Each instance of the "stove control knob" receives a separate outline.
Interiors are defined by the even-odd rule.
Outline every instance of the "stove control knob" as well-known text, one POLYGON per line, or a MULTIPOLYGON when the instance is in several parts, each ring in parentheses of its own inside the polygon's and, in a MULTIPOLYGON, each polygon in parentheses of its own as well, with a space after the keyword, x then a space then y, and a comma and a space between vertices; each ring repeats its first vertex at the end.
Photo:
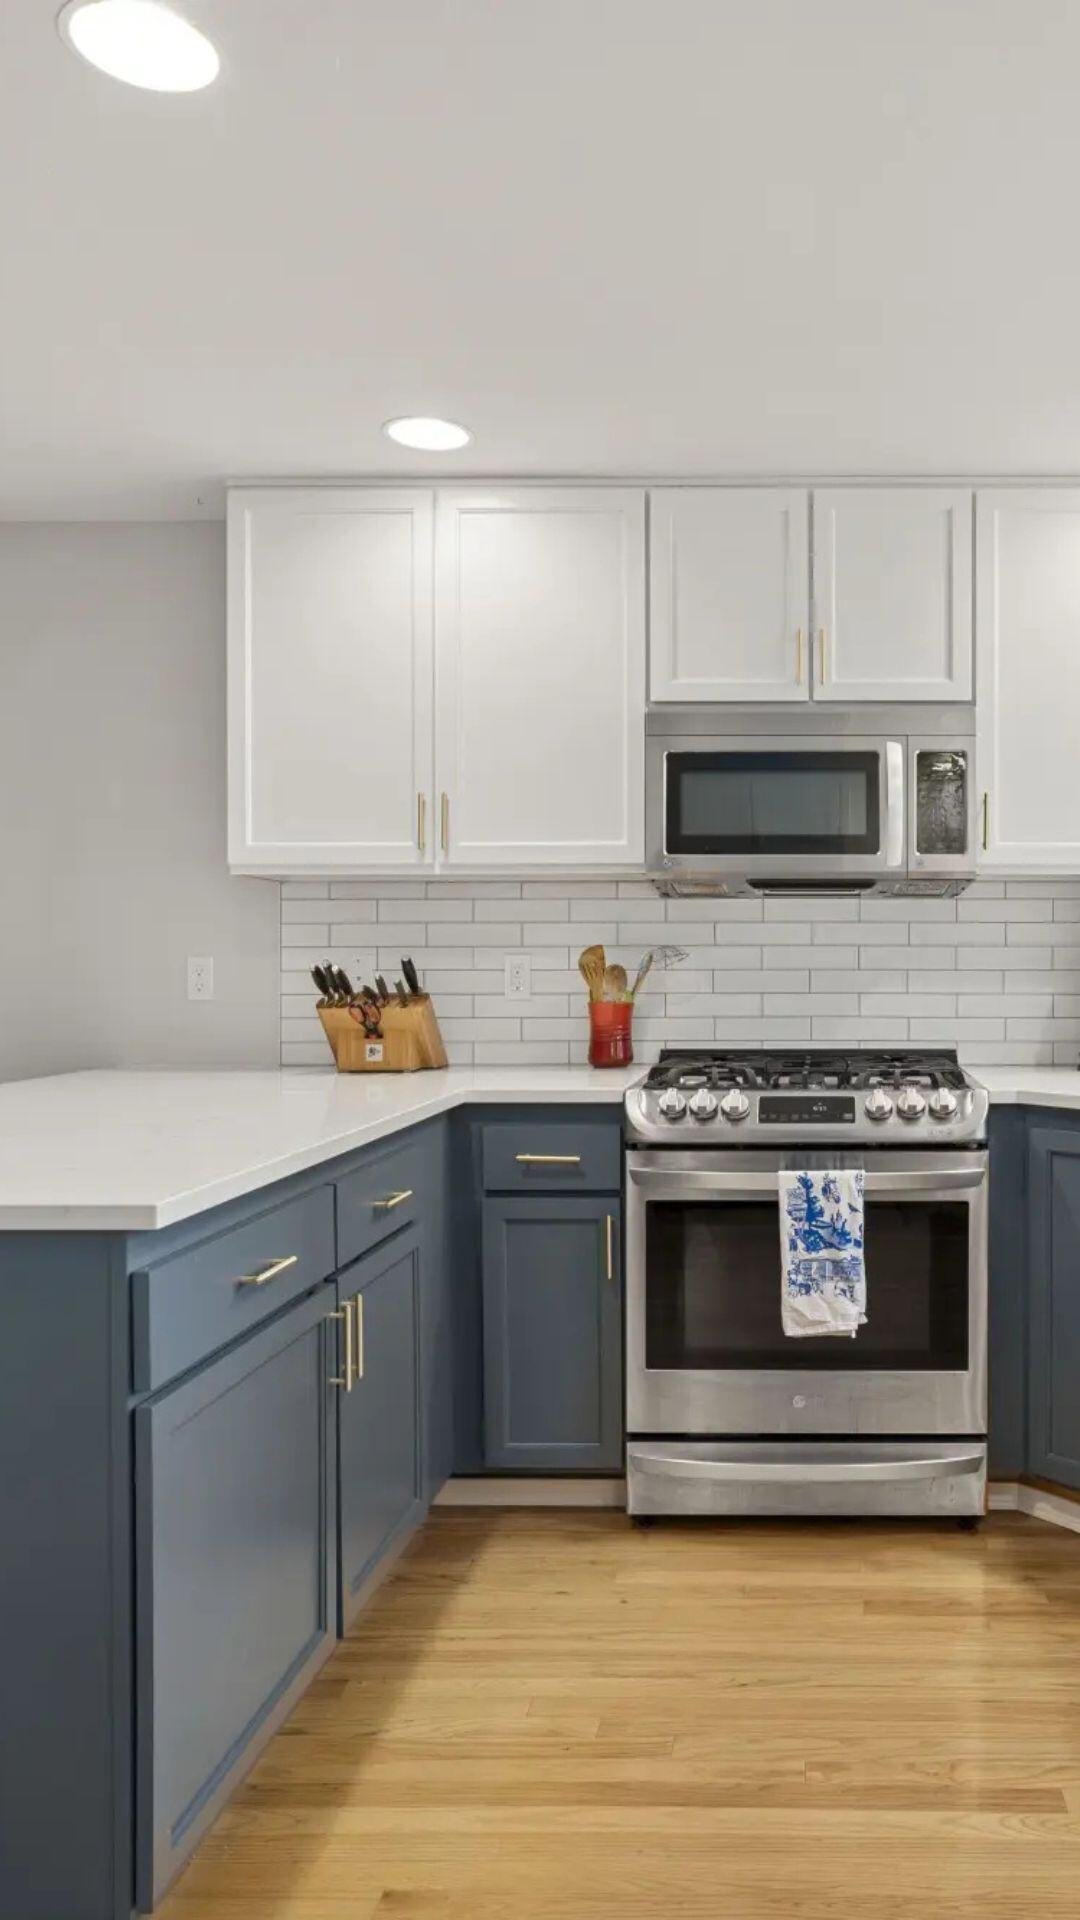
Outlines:
POLYGON ((670 1088, 659 1097, 659 1111, 664 1118, 671 1122, 681 1120, 685 1115, 687 1108, 687 1103, 685 1097, 678 1089, 670 1088))
POLYGON ((908 1085, 901 1090, 897 1102, 897 1110, 901 1118, 907 1121, 913 1121, 922 1117, 926 1109, 926 1100, 917 1087, 908 1085))
POLYGON ((943 1121, 953 1118, 956 1114, 958 1105, 955 1095, 948 1088, 937 1088, 930 1096, 928 1104, 931 1117, 936 1120, 943 1121))
POLYGON ((865 1102, 865 1112, 872 1121, 880 1122, 888 1119, 893 1113, 893 1101, 890 1095, 884 1088, 879 1086, 870 1093, 865 1102))
POLYGON ((691 1115, 695 1120, 704 1122, 712 1119, 716 1116, 718 1109, 718 1102, 715 1094, 705 1088, 701 1088, 693 1094, 689 1104, 689 1108, 691 1115))
POLYGON ((720 1102, 720 1111, 726 1120, 737 1123, 745 1119, 750 1112, 750 1103, 746 1094, 738 1088, 733 1088, 725 1094, 720 1102))

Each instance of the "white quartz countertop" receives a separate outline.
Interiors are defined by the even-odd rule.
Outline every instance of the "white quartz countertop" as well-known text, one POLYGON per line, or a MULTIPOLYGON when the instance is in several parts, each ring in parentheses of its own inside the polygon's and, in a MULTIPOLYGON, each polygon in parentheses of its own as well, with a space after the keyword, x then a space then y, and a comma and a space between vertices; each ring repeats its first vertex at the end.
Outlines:
POLYGON ((641 1065, 625 1069, 556 1068, 454 1069, 397 1075, 339 1075, 332 1069, 265 1071, 89 1071, 0 1085, 0 1230, 145 1230, 166 1226, 465 1104, 616 1104, 647 1070, 641 1065))
POLYGON ((1060 1067, 984 1066, 970 1064, 967 1071, 989 1091, 992 1105, 1018 1105, 1065 1109, 1080 1109, 1080 1070, 1060 1067))
MULTIPOLYGON (((621 1071, 573 1068, 457 1068, 411 1075, 338 1075, 331 1069, 264 1071, 90 1071, 0 1085, 0 1230, 143 1230, 164 1227, 460 1106, 470 1104, 617 1104, 646 1071, 639 1065, 621 1071)), ((1080 1110, 1080 1071, 1063 1068, 973 1066, 968 1070, 988 1088, 993 1103, 1080 1110)))

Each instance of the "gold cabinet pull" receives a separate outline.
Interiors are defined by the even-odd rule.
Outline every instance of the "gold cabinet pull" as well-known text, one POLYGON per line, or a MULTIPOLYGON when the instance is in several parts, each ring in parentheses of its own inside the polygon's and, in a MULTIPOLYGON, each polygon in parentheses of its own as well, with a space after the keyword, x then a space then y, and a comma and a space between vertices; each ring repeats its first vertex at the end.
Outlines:
POLYGON ((342 1375, 332 1376, 330 1383, 347 1393, 351 1392, 357 1377, 353 1336, 353 1322, 351 1310, 352 1302, 347 1302, 342 1309, 333 1311, 328 1316, 331 1320, 344 1323, 344 1370, 342 1375))
POLYGON ((427 799, 426 794, 418 791, 417 798, 417 838, 418 850, 422 853, 426 851, 426 821, 427 799))
POLYGON ((609 1214, 605 1216, 606 1275, 608 1281, 612 1281, 614 1277, 614 1256, 613 1252, 614 1230, 613 1216, 609 1214))
POLYGON ((516 1163, 524 1165, 577 1165, 581 1163, 581 1154, 517 1153, 515 1157, 516 1163))
POLYGON ((240 1275, 236 1281, 236 1286, 249 1287, 262 1287, 282 1272, 298 1263, 299 1256, 294 1254, 273 1260, 264 1268, 252 1273, 240 1275))
POLYGON ((445 855, 449 850, 449 822, 450 802, 448 793, 443 791, 441 795, 440 807, 441 829, 441 850, 445 855))
POLYGON ((989 792, 985 790, 982 795, 982 847, 984 851, 988 850, 989 842, 989 792))
POLYGON ((391 1211, 413 1197, 414 1189, 396 1191, 385 1198, 377 1199, 372 1203, 374 1210, 391 1211))
POLYGON ((364 1342, 363 1297, 359 1292, 352 1302, 355 1312, 354 1380, 358 1381, 364 1378, 364 1342))
POLYGON ((818 634, 819 646, 819 678, 820 684, 824 685, 827 677, 827 635, 825 627, 821 627, 818 634))
POLYGON ((800 626, 797 630, 795 638, 795 684, 801 686, 803 681, 803 631, 800 626))

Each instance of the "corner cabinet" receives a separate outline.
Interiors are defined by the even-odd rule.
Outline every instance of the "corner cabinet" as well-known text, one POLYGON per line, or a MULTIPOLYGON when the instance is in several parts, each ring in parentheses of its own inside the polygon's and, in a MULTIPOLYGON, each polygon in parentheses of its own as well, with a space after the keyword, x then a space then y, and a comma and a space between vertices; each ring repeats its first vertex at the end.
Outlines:
POLYGON ((517 488, 496 492, 440 491, 437 499, 436 620, 437 648, 436 763, 440 816, 440 866, 453 869, 640 865, 644 857, 645 497, 641 490, 517 488))
POLYGON ((433 869, 435 843, 430 810, 433 752, 433 494, 419 489, 260 489, 233 491, 228 502, 228 639, 229 861, 235 871, 284 873, 317 869, 433 869))
POLYGON ((979 781, 983 793, 981 870, 1044 873, 1080 873, 1080 784, 1076 772, 1076 744, 1080 731, 1080 489, 988 489, 977 494, 977 623, 979 639, 977 726, 979 781))
POLYGON ((640 866, 644 856, 645 496, 639 489, 580 488, 461 490, 313 488, 235 490, 228 503, 229 859, 235 872, 417 871, 640 866))

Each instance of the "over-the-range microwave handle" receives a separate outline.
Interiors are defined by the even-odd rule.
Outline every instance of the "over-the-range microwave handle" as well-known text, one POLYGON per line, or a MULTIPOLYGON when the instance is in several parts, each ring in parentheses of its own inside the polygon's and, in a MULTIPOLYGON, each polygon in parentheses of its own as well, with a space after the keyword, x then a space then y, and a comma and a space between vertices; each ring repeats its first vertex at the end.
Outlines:
MULTIPOLYGON (((631 1163, 628 1170, 629 1180, 654 1199, 689 1199, 712 1196, 729 1199, 749 1199, 778 1194, 779 1171, 775 1169, 718 1171, 690 1169, 672 1171, 656 1167, 640 1167, 631 1163)), ((866 1171, 865 1188, 866 1194, 922 1197, 936 1193, 976 1190, 986 1182, 986 1164, 977 1164, 969 1168, 944 1170, 866 1171)))
POLYGON ((635 1468, 665 1478, 695 1478, 718 1482, 767 1482, 805 1485, 809 1483, 853 1483, 933 1480, 943 1476, 980 1472, 985 1460, 985 1451, 964 1450, 945 1453, 939 1451, 924 1458, 897 1460, 874 1459, 814 1462, 803 1455, 790 1461, 761 1462, 750 1459, 709 1459, 698 1456, 650 1453, 647 1447, 635 1441, 633 1459, 635 1468))
POLYGON ((887 869, 893 871, 904 867, 905 809, 905 756, 903 742, 888 739, 884 744, 885 766, 885 812, 884 861, 887 869))

